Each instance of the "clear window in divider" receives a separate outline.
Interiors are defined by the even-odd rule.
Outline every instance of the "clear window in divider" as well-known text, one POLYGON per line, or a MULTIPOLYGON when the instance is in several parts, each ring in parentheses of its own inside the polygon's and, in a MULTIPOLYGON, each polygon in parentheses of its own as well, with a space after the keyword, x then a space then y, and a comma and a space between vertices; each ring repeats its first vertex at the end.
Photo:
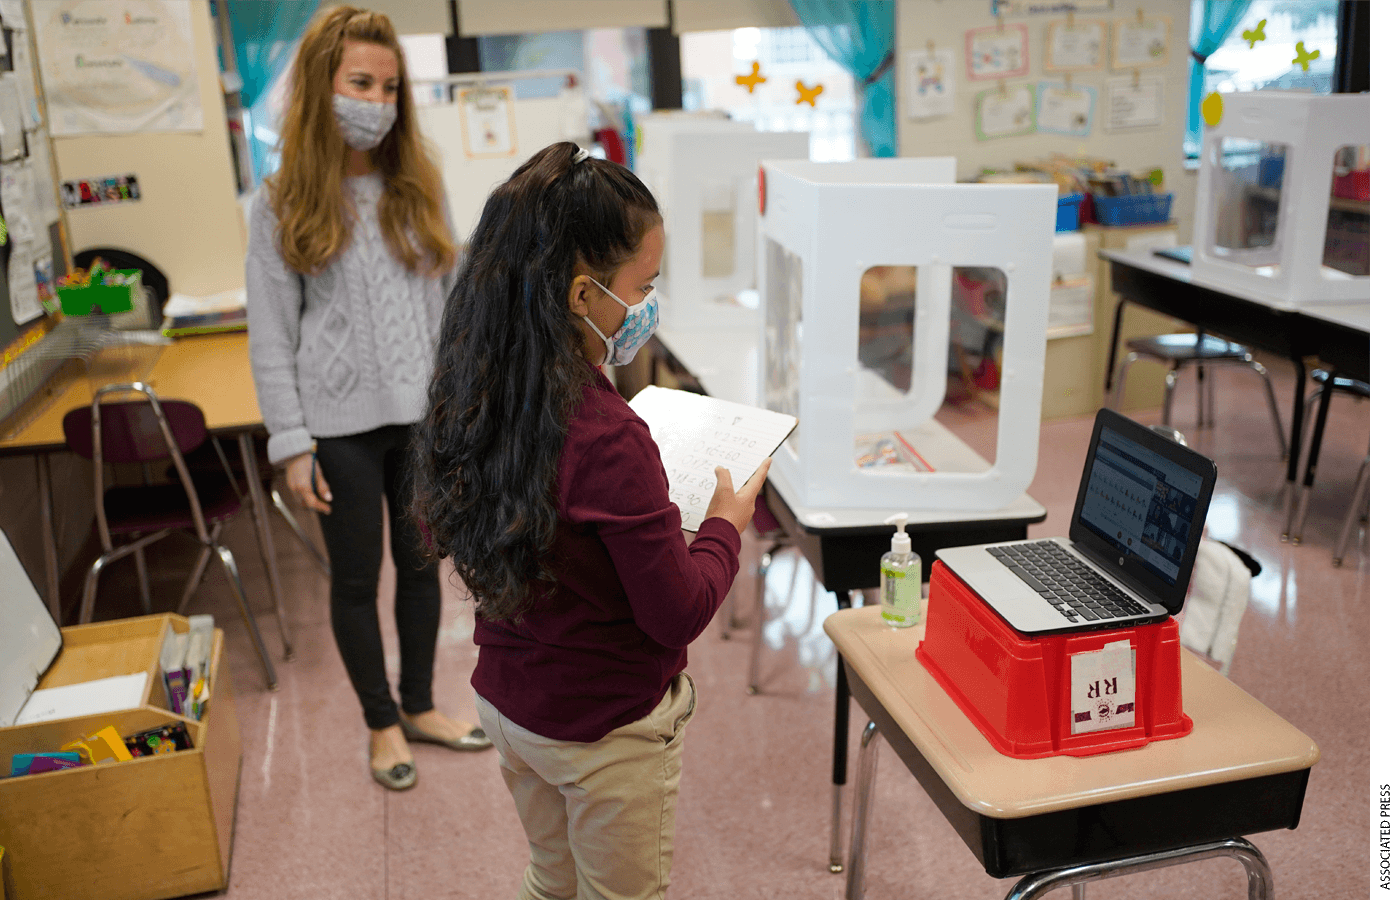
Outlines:
POLYGON ((1354 276, 1369 276, 1369 184, 1370 166, 1368 145, 1341 147, 1334 156, 1327 228, 1324 240, 1322 267, 1354 276))

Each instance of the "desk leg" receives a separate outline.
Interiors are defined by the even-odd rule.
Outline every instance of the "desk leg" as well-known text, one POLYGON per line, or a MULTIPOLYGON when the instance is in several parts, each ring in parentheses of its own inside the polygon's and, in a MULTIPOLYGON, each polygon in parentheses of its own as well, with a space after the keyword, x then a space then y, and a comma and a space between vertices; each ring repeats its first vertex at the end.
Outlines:
POLYGON ((1295 385, 1292 417, 1288 450, 1288 460, 1286 480, 1283 491, 1282 529, 1280 537, 1280 541, 1287 541, 1292 518, 1296 484, 1301 451, 1303 425, 1306 414, 1306 392, 1308 376, 1303 360, 1295 358, 1293 362, 1295 370, 1295 385))
POLYGON ((240 454, 248 489, 259 547, 267 574, 275 612, 284 649, 284 660, 293 660, 293 649, 285 622, 283 608, 283 596, 275 551, 270 532, 270 520, 253 445, 251 432, 245 430, 239 433, 238 439, 240 454))
POLYGON ((52 492, 49 464, 49 457, 47 453, 34 454, 41 520, 41 540, 44 554, 46 602, 55 622, 62 625, 60 589, 56 540, 53 523, 52 492))
POLYGON ((863 900, 864 894, 865 856, 865 840, 870 818, 869 812, 878 762, 878 743, 880 736, 876 723, 872 720, 867 725, 862 734, 858 763, 847 873, 846 900, 863 900))
POLYGON ((1321 390, 1317 413, 1313 422, 1309 453, 1303 472, 1293 524, 1289 530, 1294 545, 1301 544, 1302 532, 1313 486, 1320 448, 1334 388, 1336 375, 1335 371, 1329 374, 1321 390))
MULTIPOLYGON (((850 695, 843 662, 838 652, 836 659, 837 673, 835 691, 835 712, 833 770, 833 797, 829 868, 832 873, 841 873, 844 868, 842 848, 840 835, 842 796, 847 774, 848 738, 850 695)), ((844 595, 840 592, 835 592, 839 610, 852 608, 854 598, 858 592, 852 591, 844 595)))
POLYGON ((1245 867, 1248 877, 1248 900, 1273 900, 1274 895, 1271 872, 1265 859, 1255 846, 1243 838, 1232 838, 1215 842, 1087 865, 1075 866, 1029 875, 1023 878, 1007 896, 1006 900, 1038 900, 1058 888, 1068 885, 1082 885, 1094 881, 1220 857, 1233 857, 1245 867))
POLYGON ((1121 296, 1115 308, 1114 321, 1110 343, 1105 378, 1105 393, 1113 388, 1113 376, 1118 343, 1121 335, 1123 315, 1126 299, 1121 296))

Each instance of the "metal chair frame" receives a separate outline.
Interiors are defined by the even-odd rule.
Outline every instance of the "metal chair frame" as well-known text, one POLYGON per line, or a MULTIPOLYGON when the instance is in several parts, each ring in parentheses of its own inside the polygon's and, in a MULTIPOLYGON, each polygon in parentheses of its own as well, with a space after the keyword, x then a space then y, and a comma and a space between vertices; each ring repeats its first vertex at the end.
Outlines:
MULTIPOLYGON (((106 488, 101 419, 103 398, 114 394, 141 393, 150 404, 182 488, 190 505, 192 534, 201 547, 200 557, 186 582, 178 609, 182 614, 196 589, 212 555, 217 554, 224 569, 246 627, 260 658, 270 691, 277 688, 276 672, 261 635, 252 616, 246 593, 231 551, 219 541, 224 522, 208 523, 183 454, 174 436, 160 400, 150 386, 139 382, 106 385, 96 392, 91 405, 92 452, 94 500, 98 530, 103 552, 90 566, 84 582, 80 618, 83 625, 91 621, 100 575, 109 563, 135 553, 142 593, 143 609, 150 611, 148 576, 144 558, 144 547, 172 534, 190 534, 183 527, 172 527, 148 534, 135 533, 133 540, 120 546, 114 545, 104 503, 106 488)), ((238 493, 237 484, 224 453, 215 439, 214 445, 234 491, 238 493)), ((263 562, 271 580, 271 564, 264 554, 263 562)), ((285 650, 289 656, 292 650, 286 641, 284 628, 285 650)))
MULTIPOLYGON (((1361 399, 1370 400, 1369 384, 1359 379, 1346 377, 1324 369, 1314 369, 1309 376, 1321 385, 1305 400, 1306 417, 1302 435, 1309 436, 1310 449, 1299 484, 1292 486, 1297 493, 1296 502, 1285 503, 1285 520, 1280 539, 1298 545, 1302 544, 1303 532, 1331 396, 1336 390, 1361 399)), ((1334 546, 1333 567, 1340 567, 1369 495, 1369 451, 1359 468, 1342 527, 1334 546)))
MULTIPOLYGON (((1261 378, 1282 458, 1288 457, 1288 445, 1277 404, 1267 370, 1246 348, 1228 341, 1224 342, 1230 349, 1226 355, 1205 356, 1198 358, 1175 358, 1164 354, 1160 355, 1144 347, 1141 342, 1148 339, 1137 339, 1128 343, 1132 349, 1124 357, 1118 368, 1112 406, 1115 411, 1121 411, 1126 385, 1127 368, 1135 361, 1146 358, 1169 364, 1171 368, 1167 374, 1162 413, 1162 424, 1171 427, 1172 404, 1180 368, 1189 365, 1196 365, 1198 394, 1197 415, 1197 427, 1214 427, 1215 395, 1213 368, 1222 365, 1245 366, 1256 372, 1261 378)), ((1207 336, 1203 331, 1197 331, 1197 345, 1202 344, 1207 336)))

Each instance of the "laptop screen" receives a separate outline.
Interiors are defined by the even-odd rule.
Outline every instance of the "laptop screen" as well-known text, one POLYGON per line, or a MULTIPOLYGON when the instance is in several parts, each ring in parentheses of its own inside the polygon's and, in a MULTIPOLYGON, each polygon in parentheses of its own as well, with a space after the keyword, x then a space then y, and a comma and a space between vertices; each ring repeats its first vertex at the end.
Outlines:
POLYGON ((1192 525, 1206 484, 1201 476, 1106 425, 1099 434, 1078 521, 1107 542, 1121 554, 1141 563, 1148 573, 1175 587, 1187 557, 1192 525))

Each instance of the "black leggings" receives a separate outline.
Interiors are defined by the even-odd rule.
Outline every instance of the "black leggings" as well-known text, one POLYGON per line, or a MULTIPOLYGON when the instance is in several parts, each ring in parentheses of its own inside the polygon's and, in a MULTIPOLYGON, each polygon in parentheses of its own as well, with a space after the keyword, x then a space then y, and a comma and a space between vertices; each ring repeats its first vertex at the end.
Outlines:
POLYGON ((387 497, 390 520, 390 548, 396 571, 395 618, 400 645, 400 696, 405 713, 419 714, 433 709, 432 676, 441 602, 437 560, 423 554, 421 534, 406 512, 410 488, 408 465, 409 426, 394 425, 351 436, 318 439, 317 459, 332 496, 331 513, 319 516, 331 567, 331 623, 336 642, 370 729, 383 729, 399 722, 399 708, 391 695, 386 675, 376 598, 382 558, 383 526, 381 497, 387 497))

